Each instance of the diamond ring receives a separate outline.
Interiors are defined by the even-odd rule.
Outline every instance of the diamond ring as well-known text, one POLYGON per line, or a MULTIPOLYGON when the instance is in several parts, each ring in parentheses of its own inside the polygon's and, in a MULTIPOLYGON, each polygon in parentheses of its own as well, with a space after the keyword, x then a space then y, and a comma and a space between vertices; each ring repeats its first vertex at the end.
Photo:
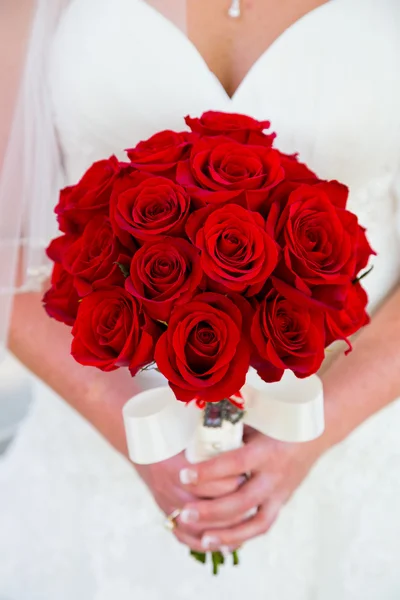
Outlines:
POLYGON ((164 526, 167 530, 172 531, 177 527, 176 521, 177 519, 181 513, 181 509, 175 509, 173 512, 168 515, 167 516, 164 522, 164 526))

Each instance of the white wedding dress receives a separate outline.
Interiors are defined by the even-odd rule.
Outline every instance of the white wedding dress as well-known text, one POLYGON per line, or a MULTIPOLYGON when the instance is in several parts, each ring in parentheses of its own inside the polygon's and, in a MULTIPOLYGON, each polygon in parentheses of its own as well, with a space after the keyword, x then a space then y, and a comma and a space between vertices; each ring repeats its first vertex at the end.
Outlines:
MULTIPOLYGON (((187 550, 162 528, 163 518, 132 466, 112 449, 86 421, 42 384, 36 382, 36 401, 11 450, 0 464, 0 600, 187 600, 192 599, 313 600, 399 600, 400 596, 400 400, 371 418, 341 444, 327 452, 282 511, 270 533, 244 546, 240 569, 226 568, 217 579, 187 556, 187 550)), ((374 270, 365 281, 373 309, 390 293, 400 278, 400 232, 395 180, 400 170, 400 0, 332 0, 295 23, 258 59, 231 100, 190 41, 171 22, 140 0, 74 0, 62 18, 51 51, 50 79, 55 118, 68 181, 75 182, 92 161, 131 146, 162 128, 183 129, 183 116, 210 109, 243 112, 261 119, 269 118, 278 134, 277 146, 287 152, 297 152, 320 176, 345 181, 351 188, 350 208, 358 213, 378 254, 374 270)))

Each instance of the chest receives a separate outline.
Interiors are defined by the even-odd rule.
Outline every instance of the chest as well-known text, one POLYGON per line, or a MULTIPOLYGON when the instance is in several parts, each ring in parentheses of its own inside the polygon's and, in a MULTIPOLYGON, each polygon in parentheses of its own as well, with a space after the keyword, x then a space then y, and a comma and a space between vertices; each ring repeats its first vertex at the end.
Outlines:
POLYGON ((272 44, 285 30, 311 11, 324 4, 327 0, 235 0, 192 0, 186 1, 188 35, 210 69, 222 84, 227 93, 231 97, 259 57, 263 55, 272 44), (240 16, 236 18, 229 16, 229 8, 239 8, 240 16))
MULTIPOLYGON (((245 113, 261 120, 270 119, 274 130, 278 132, 277 144, 285 152, 297 152, 323 177, 340 179, 356 187, 398 168, 400 139, 400 84, 398 76, 400 69, 400 3, 395 0, 332 0, 307 12, 305 16, 284 28, 276 23, 268 29, 254 26, 245 23, 247 18, 258 20, 259 13, 248 11, 240 21, 229 20, 224 11, 230 3, 218 0, 220 25, 211 30, 200 19, 213 20, 213 4, 208 0, 188 2, 189 39, 166 18, 141 0, 74 0, 62 19, 51 50, 50 82, 55 118, 69 179, 73 181, 96 159, 129 147, 164 128, 182 130, 184 114, 198 115, 209 109, 245 113)), ((267 6, 273 0, 264 0, 251 6, 267 6)), ((262 12, 266 20, 269 13, 262 12)))

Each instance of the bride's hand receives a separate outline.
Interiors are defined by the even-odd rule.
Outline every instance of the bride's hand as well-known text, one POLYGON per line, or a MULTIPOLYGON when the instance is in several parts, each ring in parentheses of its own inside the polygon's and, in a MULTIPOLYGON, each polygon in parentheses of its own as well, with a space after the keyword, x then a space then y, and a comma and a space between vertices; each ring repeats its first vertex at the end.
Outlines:
MULTIPOLYGON (((210 461, 188 467, 189 471, 183 471, 183 480, 197 481, 199 489, 209 482, 229 477, 237 477, 244 473, 252 474, 247 482, 234 492, 221 498, 191 502, 185 505, 182 517, 186 514, 191 516, 191 520, 203 531, 202 536, 194 549, 199 551, 216 550, 223 548, 235 549, 244 542, 267 532, 275 520, 281 508, 304 479, 321 452, 321 444, 312 442, 299 444, 284 443, 271 439, 248 427, 245 438, 246 444, 240 449, 223 454, 210 461), (247 513, 255 508, 259 509, 254 516, 245 518, 247 513), (221 526, 222 522, 231 524, 227 527, 221 526)), ((196 486, 192 485, 190 490, 196 490, 196 486)))
MULTIPOLYGON (((151 465, 134 465, 137 471, 150 490, 156 502, 165 515, 169 515, 177 509, 181 509, 188 504, 195 503, 205 498, 218 498, 235 492, 243 482, 242 475, 222 478, 212 481, 206 481, 202 484, 194 485, 184 485, 180 478, 180 473, 193 467, 186 459, 183 452, 173 458, 151 465)), ((205 528, 200 524, 187 523, 184 518, 178 517, 175 532, 176 537, 192 549, 198 548, 205 528)))

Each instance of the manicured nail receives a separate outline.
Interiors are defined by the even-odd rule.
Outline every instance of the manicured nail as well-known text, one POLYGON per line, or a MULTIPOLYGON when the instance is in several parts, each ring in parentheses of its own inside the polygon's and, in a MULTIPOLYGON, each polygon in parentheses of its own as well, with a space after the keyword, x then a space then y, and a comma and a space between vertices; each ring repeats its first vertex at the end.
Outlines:
POLYGON ((221 544, 219 538, 212 536, 204 535, 201 541, 201 543, 202 547, 206 550, 217 550, 220 548, 221 544))
POLYGON ((187 468, 180 470, 180 480, 182 484, 192 484, 197 483, 197 479, 198 479, 196 471, 188 468, 187 468))
POLYGON ((223 557, 228 558, 232 552, 232 550, 227 546, 223 546, 220 548, 220 552, 225 556, 223 557))
POLYGON ((199 519, 199 512, 195 509, 183 509, 180 515, 180 518, 183 523, 194 523, 198 521, 199 519))
POLYGON ((246 520, 252 517, 258 512, 258 508, 256 507, 254 507, 250 509, 244 514, 244 520, 246 520))
POLYGON ((240 487, 245 484, 248 480, 246 476, 244 475, 240 475, 238 479, 238 487, 240 487))

